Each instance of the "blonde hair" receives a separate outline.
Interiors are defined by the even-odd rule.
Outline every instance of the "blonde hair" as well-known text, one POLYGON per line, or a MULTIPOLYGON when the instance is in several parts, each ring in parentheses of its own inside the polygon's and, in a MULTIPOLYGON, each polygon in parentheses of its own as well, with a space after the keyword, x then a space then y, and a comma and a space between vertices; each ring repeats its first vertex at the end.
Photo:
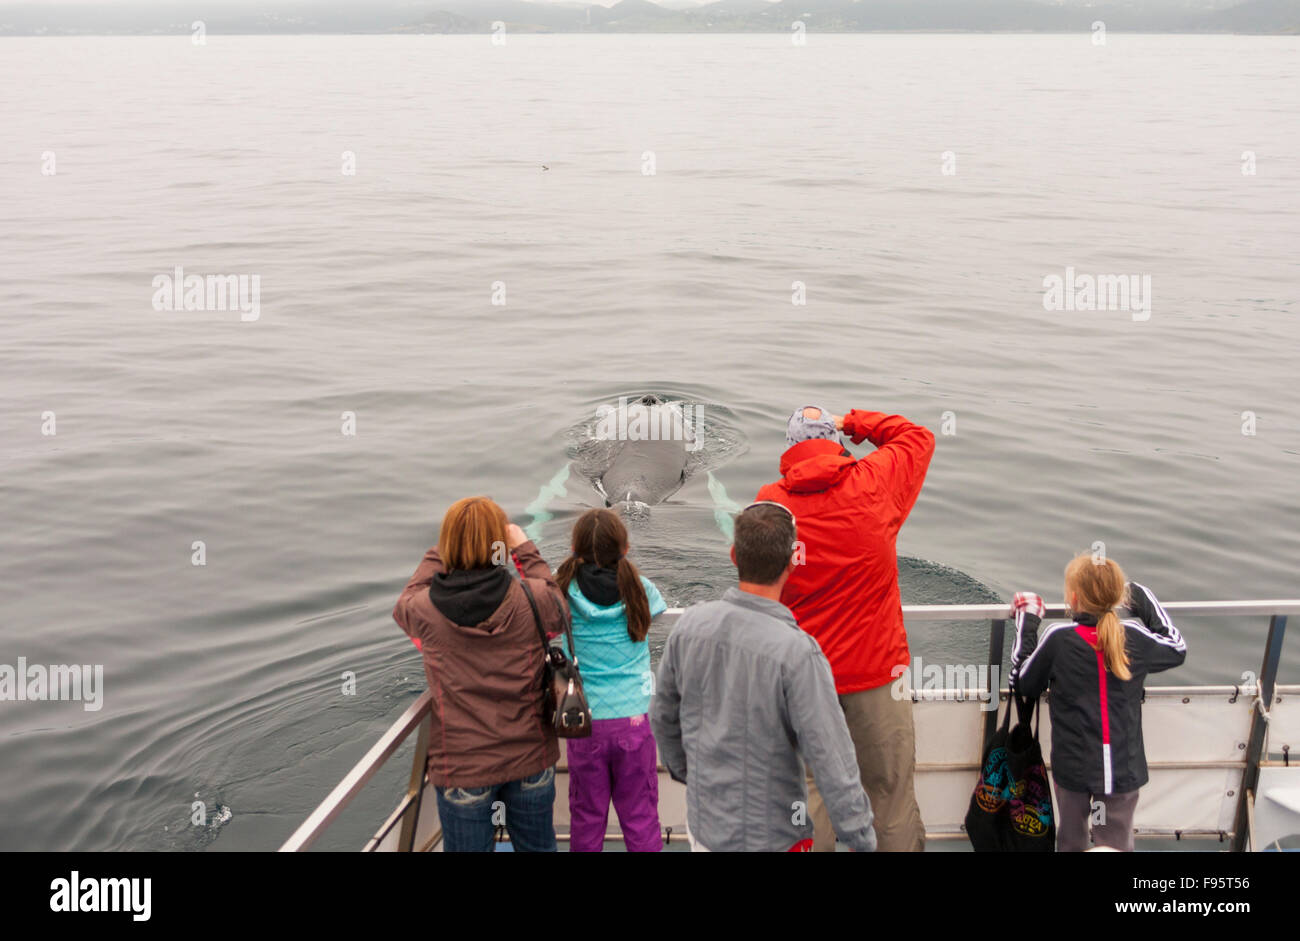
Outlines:
POLYGON ((1065 597, 1072 610, 1093 615, 1097 620, 1097 649, 1102 651, 1108 671, 1121 680, 1131 680, 1128 655, 1125 646, 1125 631, 1115 609, 1127 602, 1127 580, 1120 566, 1109 558, 1097 558, 1085 552, 1074 558, 1065 568, 1065 597))
POLYGON ((501 560, 495 556, 506 544, 508 520, 504 510, 487 496, 478 496, 461 499, 452 504, 444 516, 439 536, 438 550, 448 570, 463 570, 487 567, 501 560))

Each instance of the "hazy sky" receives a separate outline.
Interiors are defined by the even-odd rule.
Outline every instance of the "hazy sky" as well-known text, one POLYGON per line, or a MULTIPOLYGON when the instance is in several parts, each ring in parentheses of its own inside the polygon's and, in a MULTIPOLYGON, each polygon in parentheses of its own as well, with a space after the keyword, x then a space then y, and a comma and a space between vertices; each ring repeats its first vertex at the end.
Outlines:
MULTIPOLYGON (((0 6, 26 6, 93 5, 108 8, 115 6, 169 6, 196 9, 204 7, 239 6, 246 7, 252 5, 252 0, 0 0, 0 6)), ((361 7, 370 5, 368 0, 328 0, 275 0, 270 5, 275 6, 328 4, 361 7)), ((530 2, 549 5, 588 6, 596 5, 612 6, 619 0, 524 0, 530 2)), ((439 0, 405 0, 411 7, 422 9, 438 9, 439 0)), ((669 0, 668 5, 700 5, 714 0, 669 0)), ((492 0, 457 0, 457 5, 489 5, 492 0)))
MULTIPOLYGON (((395 8, 409 8, 413 14, 427 14, 438 10, 489 7, 494 0, 359 0, 0 0, 0 8, 93 7, 105 10, 139 10, 151 8, 173 8, 187 16, 201 16, 203 10, 237 10, 243 15, 287 10, 296 7, 324 7, 336 11, 381 8, 390 12, 395 8)), ((1206 11, 1237 6, 1246 0, 1143 0, 1138 6, 1149 12, 1206 11)), ((1124 7, 1134 0, 1033 0, 1041 5, 1074 8, 1089 6, 1124 7)), ((584 7, 597 5, 613 7, 619 0, 522 0, 531 3, 550 6, 584 7)), ((715 0, 649 0, 665 8, 682 9, 704 5, 715 0)), ((996 7, 998 0, 944 0, 949 8, 968 4, 973 7, 996 7)))

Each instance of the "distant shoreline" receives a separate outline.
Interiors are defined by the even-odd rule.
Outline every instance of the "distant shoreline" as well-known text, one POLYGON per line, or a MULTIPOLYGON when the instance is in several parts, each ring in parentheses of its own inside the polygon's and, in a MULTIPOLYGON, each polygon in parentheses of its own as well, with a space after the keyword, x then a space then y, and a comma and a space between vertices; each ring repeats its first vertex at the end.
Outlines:
POLYGON ((194 35, 199 45, 205 35, 483 35, 497 37, 531 35, 785 35, 801 46, 806 34, 1001 35, 1091 35, 1094 45, 1104 45, 1106 33, 1161 35, 1300 35, 1300 0, 937 0, 708 0, 691 5, 689 0, 617 0, 608 6, 586 0, 233 0, 188 10, 153 0, 118 0, 111 5, 93 0, 64 0, 54 3, 31 0, 0 0, 0 36, 89 36, 194 35))
MULTIPOLYGON (((725 29, 707 30, 555 30, 521 29, 512 32, 508 23, 505 31, 512 38, 547 36, 745 36, 790 36, 790 30, 725 29)), ((344 31, 320 30, 296 32, 284 31, 206 31, 209 37, 250 37, 366 36, 398 38, 420 36, 491 37, 491 30, 439 31, 398 30, 344 31)), ((809 29, 808 33, 822 36, 851 35, 984 35, 1087 36, 1087 32, 1078 30, 908 29, 841 29, 825 30, 809 29)), ((0 39, 19 38, 63 39, 76 38, 172 38, 191 36, 189 28, 170 32, 6 32, 0 29, 0 39)), ((1182 30, 1110 30, 1113 36, 1267 36, 1285 38, 1300 38, 1300 31, 1264 31, 1214 29, 1182 30)))

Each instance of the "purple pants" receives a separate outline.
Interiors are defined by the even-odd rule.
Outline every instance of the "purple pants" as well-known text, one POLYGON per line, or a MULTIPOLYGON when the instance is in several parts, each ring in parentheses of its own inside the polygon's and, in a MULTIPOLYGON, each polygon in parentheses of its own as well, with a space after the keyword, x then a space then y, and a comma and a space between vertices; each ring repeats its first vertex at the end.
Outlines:
POLYGON ((570 850, 574 852, 599 852, 603 847, 611 798, 618 817, 627 850, 633 852, 658 852, 663 848, 657 810, 658 790, 655 744, 647 715, 593 720, 591 737, 567 740, 571 834, 570 850))

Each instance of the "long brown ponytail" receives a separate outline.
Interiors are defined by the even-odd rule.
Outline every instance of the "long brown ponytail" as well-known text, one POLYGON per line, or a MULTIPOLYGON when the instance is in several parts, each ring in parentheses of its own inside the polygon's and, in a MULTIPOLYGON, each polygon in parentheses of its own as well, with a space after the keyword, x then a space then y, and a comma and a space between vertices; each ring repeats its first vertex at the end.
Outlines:
POLYGON ((578 566, 585 562, 616 570, 619 596, 625 606, 628 634, 635 643, 644 641, 648 633, 651 619, 648 598, 637 567, 627 558, 628 536, 626 528, 616 512, 605 508, 588 510, 575 523, 572 534, 572 554, 561 563, 555 575, 558 585, 567 594, 569 586, 576 576, 578 566))
POLYGON ((1131 680, 1128 655, 1125 646, 1126 634, 1115 609, 1127 602, 1127 580, 1119 565, 1108 558, 1097 559, 1086 553, 1075 557, 1067 566, 1065 572, 1065 596, 1072 609, 1094 615, 1097 619, 1097 647, 1102 651, 1108 671, 1121 680, 1131 680))

